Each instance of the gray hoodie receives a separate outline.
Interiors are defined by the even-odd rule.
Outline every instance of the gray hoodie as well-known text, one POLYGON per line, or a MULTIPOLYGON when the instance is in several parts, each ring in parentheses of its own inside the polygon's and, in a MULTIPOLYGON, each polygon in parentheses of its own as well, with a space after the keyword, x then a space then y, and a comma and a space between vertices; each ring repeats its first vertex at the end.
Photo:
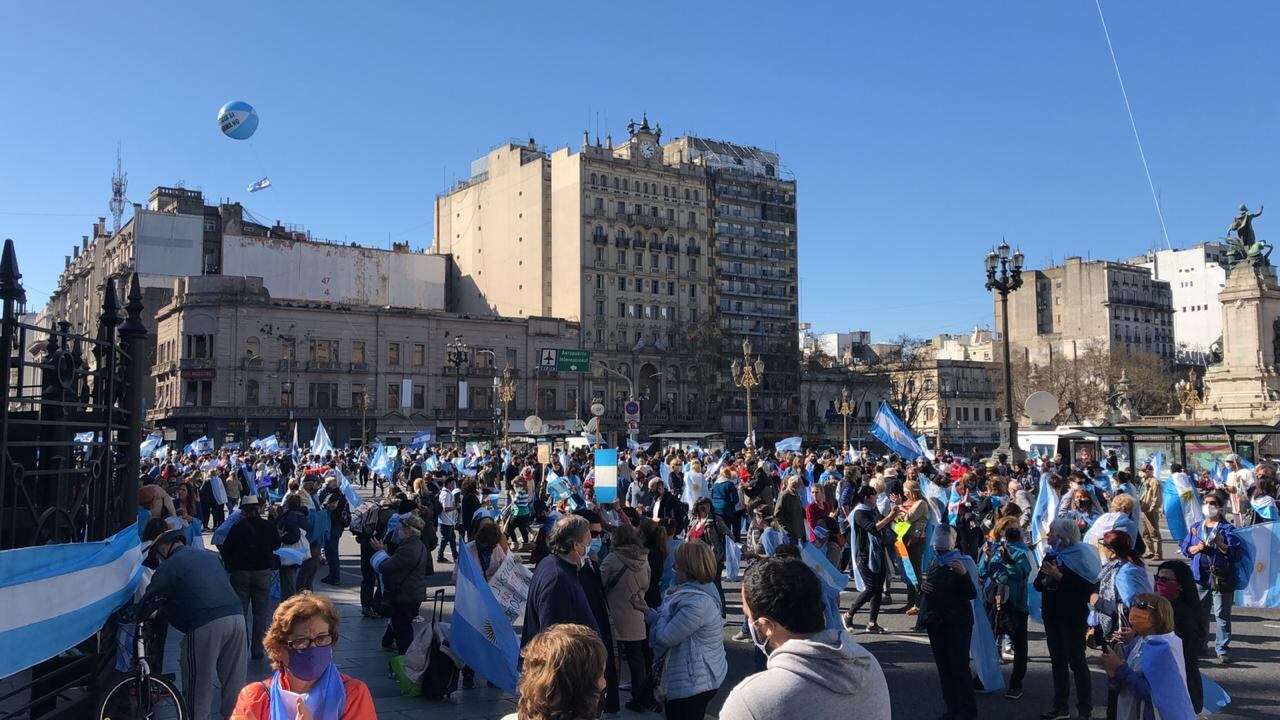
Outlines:
POLYGON ((803 708, 806 716, 818 718, 856 717, 860 720, 891 720, 890 700, 885 678, 877 659, 842 630, 825 630, 805 639, 792 639, 773 651, 769 657, 766 671, 745 678, 729 694, 719 716, 723 720, 779 720, 795 716, 796 708, 803 708))

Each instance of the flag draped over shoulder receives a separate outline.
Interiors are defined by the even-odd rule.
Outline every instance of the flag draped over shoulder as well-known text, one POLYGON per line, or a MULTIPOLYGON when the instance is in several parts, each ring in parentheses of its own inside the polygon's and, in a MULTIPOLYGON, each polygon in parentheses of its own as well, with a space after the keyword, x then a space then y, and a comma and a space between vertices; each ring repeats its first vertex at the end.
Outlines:
POLYGON ((926 455, 910 428, 895 414, 887 402, 882 401, 872 422, 871 433, 893 452, 909 460, 914 460, 926 455))
POLYGON ((819 579, 823 587, 824 605, 824 616, 827 629, 840 630, 842 626, 840 618, 839 597, 841 592, 848 584, 849 578, 838 570, 817 547, 810 543, 806 543, 801 548, 801 558, 819 579))
POLYGON ((520 649, 520 643, 505 613, 469 552, 463 552, 459 560, 456 593, 450 628, 450 645, 454 651, 466 664, 495 685, 508 692, 515 692, 519 675, 517 667, 520 649))

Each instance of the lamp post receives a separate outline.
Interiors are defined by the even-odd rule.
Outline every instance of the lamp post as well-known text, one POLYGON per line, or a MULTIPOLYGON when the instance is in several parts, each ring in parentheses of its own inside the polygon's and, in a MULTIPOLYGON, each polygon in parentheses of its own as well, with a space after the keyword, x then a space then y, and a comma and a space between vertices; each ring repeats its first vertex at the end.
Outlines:
POLYGON ((509 448, 509 430, 510 426, 509 409, 509 403, 514 399, 515 393, 515 383, 512 377, 512 371, 510 367, 505 367, 502 373, 502 379, 499 385, 499 397, 503 405, 503 440, 504 448, 509 448))
POLYGON ((731 366, 732 379, 736 387, 745 389, 746 395, 746 442, 754 446, 752 439, 752 413, 751 390, 761 384, 764 373, 764 361, 758 357, 752 362, 751 357, 751 342, 748 338, 743 340, 743 356, 742 360, 735 359, 731 366))
POLYGON ((843 416, 843 443, 842 452, 848 447, 849 443, 848 423, 850 415, 854 413, 855 408, 850 401, 850 395, 848 387, 842 388, 840 401, 837 405, 837 413, 843 416))
POLYGON ((454 340, 447 345, 449 362, 454 366, 456 386, 454 410, 454 419, 452 431, 452 441, 457 447, 459 438, 460 413, 462 386, 464 379, 464 369, 469 357, 469 348, 463 341, 461 336, 455 336, 454 340))
POLYGON ((367 416, 368 392, 367 387, 361 391, 360 400, 360 406, 362 417, 362 440, 361 447, 366 448, 368 443, 367 426, 367 416))
POLYGON ((1008 305, 1008 294, 1023 286, 1022 273, 1024 255, 1019 251, 1010 252, 1010 246, 1004 241, 986 256, 986 288, 999 294, 1001 305, 1001 322, 1004 387, 1004 416, 1000 424, 1000 444, 995 454, 1005 453, 1013 463, 1023 459, 1017 441, 1017 422, 1013 412, 1013 386, 1011 370, 1008 305))
POLYGON ((1195 410, 1201 401, 1196 385, 1194 370, 1189 370, 1188 378, 1178 381, 1175 386, 1181 414, 1188 418, 1192 418, 1195 410))

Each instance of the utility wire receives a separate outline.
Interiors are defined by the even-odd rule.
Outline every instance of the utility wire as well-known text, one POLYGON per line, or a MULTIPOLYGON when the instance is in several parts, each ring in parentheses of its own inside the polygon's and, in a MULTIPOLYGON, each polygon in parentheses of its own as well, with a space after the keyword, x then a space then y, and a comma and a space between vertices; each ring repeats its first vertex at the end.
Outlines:
POLYGON ((1172 250, 1159 198, 1154 185, 1129 99, 1123 80, 1105 18, 1101 5, 1101 0, 1095 0, 1096 5, 1114 69, 1117 78, 1143 167, 1159 220, 1162 233, 1168 249, 1172 250))

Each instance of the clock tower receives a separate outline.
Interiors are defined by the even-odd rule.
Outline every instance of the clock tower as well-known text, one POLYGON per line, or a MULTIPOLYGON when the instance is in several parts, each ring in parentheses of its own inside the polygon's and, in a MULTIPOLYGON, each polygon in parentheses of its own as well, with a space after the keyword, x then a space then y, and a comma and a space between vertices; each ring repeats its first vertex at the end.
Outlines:
POLYGON ((638 126, 633 120, 629 122, 627 127, 630 138, 627 147, 630 160, 650 161, 657 160, 660 164, 662 160, 662 150, 660 146, 660 140, 662 132, 660 126, 650 127, 646 114, 642 116, 642 122, 638 126))

